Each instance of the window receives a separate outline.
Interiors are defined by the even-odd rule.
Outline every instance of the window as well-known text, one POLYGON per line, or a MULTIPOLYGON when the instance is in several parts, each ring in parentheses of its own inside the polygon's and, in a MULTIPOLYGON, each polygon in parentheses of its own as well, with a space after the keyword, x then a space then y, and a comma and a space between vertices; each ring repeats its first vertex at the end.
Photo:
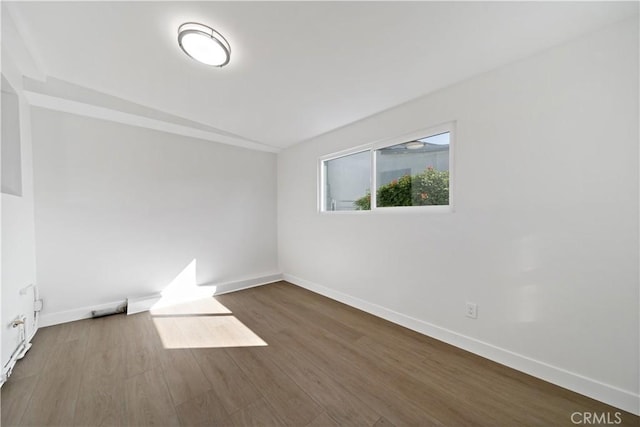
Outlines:
POLYGON ((376 178, 376 207, 416 206, 449 205, 449 163, 450 131, 375 150, 376 178))
POLYGON ((451 184, 450 179, 450 167, 452 163, 452 154, 453 124, 448 124, 382 143, 370 144, 366 150, 347 152, 342 155, 333 155, 321 159, 320 192, 321 196, 320 211, 328 211, 383 210, 388 208, 425 207, 443 206, 450 207, 451 184), (376 189, 373 195, 370 188, 376 189))
POLYGON ((370 151, 364 151, 343 156, 323 161, 323 191, 320 193, 324 194, 321 210, 326 211, 348 211, 357 209, 356 200, 370 191, 371 169, 370 151))

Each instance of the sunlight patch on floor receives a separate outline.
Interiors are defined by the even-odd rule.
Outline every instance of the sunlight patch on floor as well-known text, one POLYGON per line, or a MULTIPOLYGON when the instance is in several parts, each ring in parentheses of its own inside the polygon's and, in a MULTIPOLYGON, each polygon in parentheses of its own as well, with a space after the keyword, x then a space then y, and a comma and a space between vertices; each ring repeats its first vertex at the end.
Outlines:
POLYGON ((152 307, 150 311, 152 315, 189 315, 212 314, 231 314, 230 310, 220 303, 212 296, 205 296, 207 297, 192 300, 173 302, 169 300, 161 300, 152 307))
POLYGON ((268 346, 263 340, 233 315, 217 315, 211 316, 202 315, 198 316, 181 316, 153 317, 153 321, 164 347, 168 349, 189 348, 215 348, 261 346, 268 346))
POLYGON ((265 342, 232 314, 230 310, 213 297, 216 290, 216 286, 198 286, 196 270, 197 261, 193 259, 163 290, 160 297, 153 305, 150 310, 153 322, 164 347, 168 349, 267 346, 265 342))

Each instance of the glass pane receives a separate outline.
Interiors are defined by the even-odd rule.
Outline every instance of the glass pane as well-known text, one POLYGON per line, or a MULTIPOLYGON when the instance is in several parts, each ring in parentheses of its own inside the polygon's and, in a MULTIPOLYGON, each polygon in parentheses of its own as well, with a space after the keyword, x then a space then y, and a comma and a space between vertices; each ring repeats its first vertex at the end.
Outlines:
POLYGON ((337 211, 370 210, 370 184, 371 168, 370 151, 366 151, 330 160, 324 162, 325 192, 325 197, 323 210, 328 211, 337 211))
POLYGON ((439 134, 376 150, 377 207, 444 205, 449 205, 449 149, 450 132, 439 134))

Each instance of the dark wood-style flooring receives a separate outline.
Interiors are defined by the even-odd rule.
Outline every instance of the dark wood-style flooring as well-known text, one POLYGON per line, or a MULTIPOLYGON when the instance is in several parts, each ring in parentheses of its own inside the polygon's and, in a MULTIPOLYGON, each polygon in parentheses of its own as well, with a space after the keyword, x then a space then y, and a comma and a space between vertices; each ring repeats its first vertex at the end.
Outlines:
POLYGON ((2 426, 220 426, 243 425, 338 426, 570 426, 573 412, 620 413, 625 425, 639 425, 638 417, 508 368, 284 282, 211 298, 203 303, 184 304, 173 311, 170 307, 149 313, 84 320, 40 329, 34 340, 34 344, 1 391, 2 426))

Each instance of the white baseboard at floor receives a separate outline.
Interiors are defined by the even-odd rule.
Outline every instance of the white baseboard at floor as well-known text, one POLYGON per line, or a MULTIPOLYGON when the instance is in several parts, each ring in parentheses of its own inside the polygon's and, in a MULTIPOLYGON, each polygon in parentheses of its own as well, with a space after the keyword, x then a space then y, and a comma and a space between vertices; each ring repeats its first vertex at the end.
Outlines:
MULTIPOLYGON (((217 283, 205 284, 197 287, 201 290, 210 290, 209 296, 215 296, 272 283, 282 280, 282 273, 276 273, 268 275, 247 279, 217 283)), ((155 294, 138 298, 128 298, 128 303, 127 314, 129 315, 151 310, 156 304, 162 300, 162 294, 155 294)), ((196 298, 202 298, 201 294, 196 298)))
POLYGON ((220 295, 241 290, 264 285, 276 282, 283 280, 283 275, 280 273, 276 273, 270 275, 247 279, 225 282, 211 285, 215 287, 214 295, 220 295))
POLYGON ((473 353, 509 367, 541 379, 632 413, 640 416, 640 395, 621 389, 513 352, 436 325, 402 314, 386 308, 289 274, 283 273, 283 280, 361 310, 399 325, 473 353))
MULTIPOLYGON (((84 319, 91 318, 91 312, 95 310, 100 310, 118 307, 125 301, 117 301, 108 303, 64 311, 40 314, 39 326, 44 327, 84 319)), ((202 288, 211 288, 211 295, 219 295, 268 284, 282 280, 282 273, 276 273, 258 277, 225 282, 223 283, 202 285, 202 288)), ((127 298, 128 307, 127 314, 133 314, 150 310, 161 298, 160 294, 146 296, 137 298, 127 298)))
POLYGON ((117 307, 125 301, 121 300, 113 302, 90 306, 69 310, 57 312, 41 314, 39 320, 39 327, 43 327, 70 322, 78 320, 87 319, 92 317, 91 312, 95 310, 103 310, 117 307))
POLYGON ((137 298, 127 298, 127 315, 130 315, 148 311, 157 303, 162 299, 162 294, 155 294, 153 295, 137 298))

